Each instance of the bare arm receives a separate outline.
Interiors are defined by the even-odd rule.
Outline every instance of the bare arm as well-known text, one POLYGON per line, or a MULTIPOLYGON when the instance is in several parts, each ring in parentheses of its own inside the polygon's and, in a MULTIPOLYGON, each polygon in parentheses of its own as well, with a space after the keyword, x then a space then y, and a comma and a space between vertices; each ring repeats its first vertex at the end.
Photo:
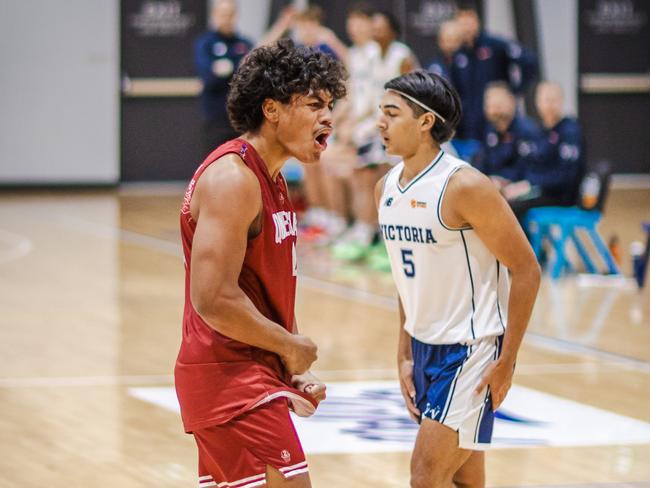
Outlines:
POLYGON ((283 35, 290 27, 297 13, 296 9, 290 6, 283 9, 278 18, 272 25, 270 28, 258 42, 256 47, 264 46, 275 42, 280 39, 283 35))
POLYGON ((332 30, 326 27, 322 26, 320 34, 320 41, 325 44, 329 46, 334 52, 339 59, 347 66, 348 60, 348 48, 336 35, 332 30))
POLYGON ((260 212, 262 207, 260 187, 256 177, 236 155, 229 154, 210 166, 200 178, 192 199, 191 210, 197 224, 192 245, 190 295, 194 308, 207 324, 222 334, 238 341, 276 353, 280 356, 290 373, 304 373, 316 358, 316 346, 306 337, 292 334, 281 326, 263 316, 239 286, 238 281, 246 251, 249 228, 260 212))
POLYGON ((405 315, 401 299, 398 298, 399 314, 399 320, 400 326, 398 344, 398 372, 401 392, 410 417, 419 424, 420 418, 420 413, 416 403, 416 391, 413 379, 414 363, 412 354, 411 337, 404 328, 405 320, 405 315))
POLYGON ((494 410, 502 402, 511 384, 512 374, 520 346, 532 312, 540 281, 540 268, 524 233, 507 203, 487 177, 472 168, 460 169, 451 179, 443 203, 443 219, 450 225, 457 227, 469 224, 490 251, 511 272, 511 285, 508 309, 508 326, 505 333, 501 356, 486 372, 477 389, 479 392, 486 384, 490 385, 494 410))
MULTIPOLYGON (((411 343, 411 336, 404 330, 405 318, 405 314, 401 300, 398 296, 399 320, 399 333, 397 357, 399 381, 400 381, 400 389, 410 416, 414 421, 419 423, 420 417, 420 413, 415 403, 416 392, 413 380, 413 363, 411 343)), ((381 196, 385 182, 386 175, 378 181, 375 187, 374 196, 377 209, 379 209, 381 196)))
POLYGON ((400 65, 400 74, 406 74, 413 71, 419 67, 419 63, 415 59, 414 55, 410 55, 404 59, 400 65))

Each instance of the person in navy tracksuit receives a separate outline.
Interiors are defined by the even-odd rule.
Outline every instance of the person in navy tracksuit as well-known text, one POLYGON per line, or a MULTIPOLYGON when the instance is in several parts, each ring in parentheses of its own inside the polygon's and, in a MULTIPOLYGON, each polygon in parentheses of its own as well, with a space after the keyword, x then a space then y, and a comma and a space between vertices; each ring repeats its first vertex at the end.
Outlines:
POLYGON ((236 132, 231 128, 227 114, 226 105, 229 83, 237 67, 243 58, 252 48, 252 42, 236 33, 236 20, 237 16, 236 3, 232 0, 217 0, 212 12, 212 23, 215 30, 210 30, 201 35, 195 42, 194 51, 195 66, 203 85, 203 89, 200 98, 204 121, 204 135, 205 153, 209 152, 221 144, 237 136, 236 132))
POLYGON ((489 88, 486 94, 486 116, 494 125, 488 125, 485 140, 486 147, 477 164, 485 173, 491 175, 517 217, 522 222, 527 211, 534 207, 555 206, 570 206, 576 204, 579 184, 585 168, 584 145, 581 129, 576 119, 563 115, 563 92, 557 83, 543 82, 538 87, 536 93, 536 104, 543 128, 541 132, 531 120, 514 116, 507 131, 503 134, 494 128, 499 125, 504 126, 505 122, 499 120, 500 100, 499 88, 489 88))
POLYGON ((571 206, 576 204, 580 181, 585 169, 584 143, 581 129, 577 120, 563 114, 563 93, 559 84, 551 82, 541 82, 537 88, 535 102, 543 125, 544 135, 539 146, 538 157, 529 163, 524 174, 524 181, 540 195, 536 198, 523 200, 516 205, 516 213, 523 214, 530 208, 545 206, 571 206))
POLYGON ((462 32, 459 23, 452 19, 441 23, 438 32, 438 47, 441 54, 433 59, 427 67, 427 71, 443 76, 449 80, 451 79, 450 68, 454 55, 460 48, 462 44, 462 32))
POLYGON ((482 149, 473 162, 474 166, 490 177, 499 189, 503 190, 510 184, 524 179, 527 170, 535 164, 539 155, 542 138, 542 132, 536 123, 530 118, 517 114, 515 97, 505 82, 492 82, 485 91, 485 113, 488 123, 484 133, 482 149))
POLYGON ((454 56, 450 70, 451 80, 460 96, 463 110, 463 117, 458 128, 456 137, 460 139, 481 140, 485 130, 485 119, 483 111, 484 90, 491 81, 505 81, 514 93, 522 93, 535 77, 538 70, 538 63, 535 55, 517 43, 489 35, 482 31, 477 11, 473 8, 460 7, 455 18, 463 30, 464 45, 454 56))

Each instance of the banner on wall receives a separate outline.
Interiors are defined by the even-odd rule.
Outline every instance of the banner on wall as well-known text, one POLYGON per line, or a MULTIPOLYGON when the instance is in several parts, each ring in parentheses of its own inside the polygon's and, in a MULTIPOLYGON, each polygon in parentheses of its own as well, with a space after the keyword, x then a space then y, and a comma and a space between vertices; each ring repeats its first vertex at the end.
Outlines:
POLYGON ((437 44, 437 37, 440 24, 454 17, 456 10, 456 2, 452 0, 422 0, 404 2, 403 20, 404 40, 417 55, 420 62, 425 69, 440 53, 437 44))
POLYGON ((579 5, 579 68, 581 73, 641 73, 650 74, 650 3, 646 0, 580 0, 579 5))
POLYGON ((650 3, 646 0, 579 0, 579 104, 579 111, 589 156, 592 162, 607 160, 615 173, 650 173, 650 141, 643 135, 650 123, 650 111, 646 110, 650 102, 650 12, 650 3), (616 137, 612 137, 612 116, 616 121, 616 137))
POLYGON ((120 158, 122 181, 173 180, 184 180, 190 177, 198 161, 202 160, 201 119, 197 98, 202 87, 194 67, 193 47, 196 38, 207 29, 207 0, 121 0, 121 71, 122 77, 120 158))
POLYGON ((121 0, 121 56, 122 72, 130 78, 148 78, 162 77, 166 78, 195 76, 192 51, 194 40, 206 29, 207 9, 205 0, 121 0))

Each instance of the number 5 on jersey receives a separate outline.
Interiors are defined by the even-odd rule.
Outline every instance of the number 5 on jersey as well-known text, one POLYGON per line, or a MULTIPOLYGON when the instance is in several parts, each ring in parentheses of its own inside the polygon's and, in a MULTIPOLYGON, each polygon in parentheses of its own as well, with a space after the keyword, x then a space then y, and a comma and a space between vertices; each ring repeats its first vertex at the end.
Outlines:
POLYGON ((401 252, 403 264, 403 268, 404 272, 407 277, 411 278, 415 276, 415 265, 412 259, 413 257, 413 251, 409 249, 401 249, 401 252))

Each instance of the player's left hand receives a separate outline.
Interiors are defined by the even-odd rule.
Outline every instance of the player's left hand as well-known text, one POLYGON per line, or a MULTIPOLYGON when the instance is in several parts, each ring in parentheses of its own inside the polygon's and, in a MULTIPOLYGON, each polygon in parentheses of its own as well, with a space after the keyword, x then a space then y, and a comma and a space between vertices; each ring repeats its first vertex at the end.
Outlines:
POLYGON ((480 382, 476 388, 474 393, 478 396, 486 386, 489 386, 492 403, 492 408, 495 412, 505 398, 512 384, 512 379, 514 371, 513 365, 505 363, 501 360, 497 360, 489 365, 484 372, 480 382))
POLYGON ((295 388, 308 394, 314 398, 319 403, 326 398, 326 385, 311 373, 308 371, 302 374, 292 376, 292 384, 295 388))

